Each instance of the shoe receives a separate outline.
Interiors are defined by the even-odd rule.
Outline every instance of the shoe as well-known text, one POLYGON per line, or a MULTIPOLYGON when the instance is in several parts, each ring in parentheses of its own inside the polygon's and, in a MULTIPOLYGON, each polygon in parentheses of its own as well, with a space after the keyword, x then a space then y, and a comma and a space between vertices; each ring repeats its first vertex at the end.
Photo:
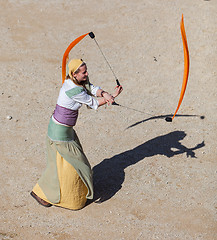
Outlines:
POLYGON ((45 207, 50 207, 53 205, 45 201, 39 197, 32 191, 30 194, 39 204, 45 207))

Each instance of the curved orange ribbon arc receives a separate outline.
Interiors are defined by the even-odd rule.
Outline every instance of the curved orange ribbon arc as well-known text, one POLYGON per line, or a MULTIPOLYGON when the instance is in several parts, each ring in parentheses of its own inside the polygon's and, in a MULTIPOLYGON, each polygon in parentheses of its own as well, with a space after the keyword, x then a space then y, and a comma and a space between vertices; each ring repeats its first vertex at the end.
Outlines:
POLYGON ((87 34, 81 35, 81 36, 77 38, 72 42, 71 43, 66 50, 63 56, 62 63, 62 84, 64 83, 66 75, 66 65, 68 58, 69 53, 74 46, 82 40, 85 36, 89 34, 90 33, 85 33, 87 34))
POLYGON ((183 80, 181 92, 180 97, 177 108, 172 118, 172 120, 173 120, 182 102, 185 92, 188 80, 189 70, 189 53, 188 48, 186 35, 184 25, 183 14, 182 17, 181 21, 180 26, 182 37, 183 44, 184 58, 184 69, 183 80))

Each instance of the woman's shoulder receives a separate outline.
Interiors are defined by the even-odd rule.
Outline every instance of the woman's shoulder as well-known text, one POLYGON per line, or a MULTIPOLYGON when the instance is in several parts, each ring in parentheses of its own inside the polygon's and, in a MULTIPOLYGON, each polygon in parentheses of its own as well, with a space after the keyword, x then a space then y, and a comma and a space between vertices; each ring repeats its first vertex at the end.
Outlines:
POLYGON ((77 86, 77 87, 72 88, 66 91, 65 92, 67 96, 71 98, 72 97, 81 93, 85 91, 84 90, 83 87, 81 87, 77 86))
POLYGON ((81 93, 84 91, 84 88, 80 86, 78 86, 75 84, 70 80, 66 80, 64 83, 64 87, 63 85, 66 95, 71 98, 72 97, 81 93))

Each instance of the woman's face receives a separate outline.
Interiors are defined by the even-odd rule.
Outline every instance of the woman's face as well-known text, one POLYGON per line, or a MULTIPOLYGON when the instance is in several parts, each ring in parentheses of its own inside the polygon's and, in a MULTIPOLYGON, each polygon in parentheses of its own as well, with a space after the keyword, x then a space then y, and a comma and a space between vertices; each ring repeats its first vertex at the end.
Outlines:
POLYGON ((86 64, 84 65, 79 68, 79 72, 77 73, 73 73, 73 77, 80 83, 81 83, 87 80, 88 75, 87 68, 86 64))

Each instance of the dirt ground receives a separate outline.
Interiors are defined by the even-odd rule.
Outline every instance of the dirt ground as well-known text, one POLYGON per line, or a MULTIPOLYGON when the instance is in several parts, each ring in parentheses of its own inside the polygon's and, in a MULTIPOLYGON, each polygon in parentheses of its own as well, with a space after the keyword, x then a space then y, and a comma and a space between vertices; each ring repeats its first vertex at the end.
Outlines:
MULTIPOLYGON (((215 240, 217 235, 216 197, 217 155, 216 139, 217 131, 217 4, 217 0, 133 0, 118 1, 114 0, 70 0, 46 0, 0 0, 0 30, 1 34, 0 75, 0 119, 1 123, 0 142, 1 169, 0 180, 1 185, 0 224, 0 239, 22 239, 90 240, 101 239, 109 240, 180 239, 215 240), (125 91, 115 100, 122 106, 104 106, 95 111, 82 107, 75 129, 81 141, 86 154, 93 168, 96 197, 95 201, 79 211, 72 211, 57 207, 45 208, 39 205, 29 194, 46 166, 45 153, 45 140, 49 119, 55 106, 61 84, 61 67, 63 54, 68 45, 77 37, 91 31, 95 33, 96 39, 122 85, 125 91), (165 122, 164 117, 173 114, 177 106, 181 89, 184 65, 180 22, 183 13, 190 55, 190 71, 188 84, 184 99, 176 117, 172 123, 165 122)), ((70 58, 83 58, 87 63, 91 82, 110 92, 114 92, 115 80, 94 41, 88 36, 71 50, 70 58)))

